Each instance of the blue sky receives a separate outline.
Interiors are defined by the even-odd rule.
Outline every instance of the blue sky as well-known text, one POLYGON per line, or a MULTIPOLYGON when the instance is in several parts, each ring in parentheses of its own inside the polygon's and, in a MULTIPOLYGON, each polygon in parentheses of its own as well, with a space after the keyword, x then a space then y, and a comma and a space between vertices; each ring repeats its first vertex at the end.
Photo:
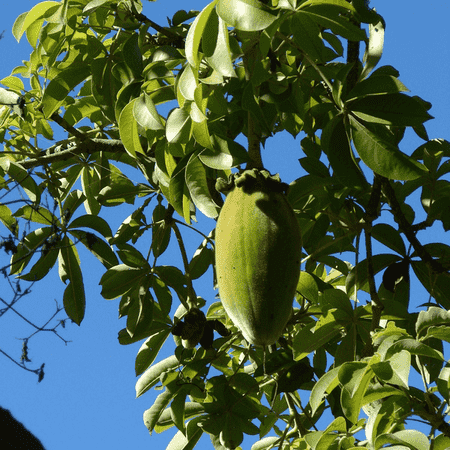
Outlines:
MULTIPOLYGON (((165 448, 176 430, 150 436, 142 421, 142 413, 150 407, 156 395, 154 390, 135 400, 134 360, 141 343, 125 346, 118 345, 117 332, 125 326, 125 319, 117 320, 119 300, 106 301, 101 297, 98 282, 103 270, 102 266, 89 255, 81 252, 87 297, 86 317, 80 327, 69 324, 60 334, 71 343, 66 345, 52 333, 39 333, 30 343, 30 355, 35 367, 45 362, 45 379, 38 385, 36 376, 21 369, 0 354, 0 405, 7 408, 33 432, 39 437, 47 450, 103 449, 116 450, 127 448, 165 448)), ((418 95, 434 104, 430 113, 436 118, 426 124, 430 138, 445 138, 449 140, 450 94, 448 87, 450 68, 450 30, 448 26, 450 15, 450 3, 446 0, 427 2, 416 0, 372 0, 371 4, 385 19, 387 23, 384 54, 380 64, 391 64, 400 71, 400 79, 411 91, 411 95, 418 95)), ((11 29, 15 19, 19 14, 30 9, 39 2, 31 0, 15 0, 4 4, 0 18, 0 31, 5 30, 4 38, 0 42, 0 79, 10 74, 11 70, 28 57, 31 49, 25 38, 18 45, 12 36, 11 29)), ((31 293, 19 302, 18 309, 36 324, 42 325, 55 310, 55 299, 60 305, 64 286, 54 270, 48 278, 34 286, 31 293)), ((263 156, 264 164, 272 173, 279 172, 283 180, 289 183, 301 175, 298 163, 300 138, 293 140, 288 134, 268 141, 263 156), (281 158, 277 148, 283 148, 284 152, 281 158)), ((0 348, 20 357, 21 342, 18 338, 29 335, 33 329, 10 312, 0 322, 0 348)), ((144 0, 144 13, 160 24, 166 24, 166 16, 171 16, 179 9, 203 9, 208 0, 160 0, 154 3, 144 0)), ((212 288, 212 273, 210 270, 195 287, 199 295, 212 302, 216 293, 212 288)), ((119 214, 106 211, 113 233, 134 208, 122 208, 119 214)), ((411 133, 405 138, 402 149, 409 154, 422 142, 411 133)), ((188 253, 191 257, 201 241, 195 233, 185 234, 188 253)), ((182 266, 178 249, 173 247, 164 260, 165 264, 182 266)), ((208 233, 214 226, 214 220, 200 219, 200 227, 208 233)), ((6 280, 2 279, 1 298, 11 299, 6 280)), ((416 297, 411 304, 417 305, 425 301, 424 293, 414 289, 416 297)), ((208 437, 203 436, 198 448, 212 448, 208 437)), ((442 236, 428 236, 429 240, 439 240, 442 236)), ((6 260, 2 255, 0 262, 2 267, 6 260)), ((174 296, 174 308, 178 302, 174 296)))

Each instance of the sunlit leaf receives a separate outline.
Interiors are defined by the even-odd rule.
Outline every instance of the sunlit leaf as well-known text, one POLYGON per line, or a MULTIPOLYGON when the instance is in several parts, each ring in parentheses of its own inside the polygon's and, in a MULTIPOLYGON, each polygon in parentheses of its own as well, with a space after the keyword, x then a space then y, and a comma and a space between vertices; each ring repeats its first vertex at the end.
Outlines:
POLYGON ((357 152, 365 164, 375 172, 390 179, 399 180, 413 180, 427 173, 425 167, 402 152, 395 146, 379 137, 367 128, 357 120, 350 116, 350 120, 352 128, 352 136, 357 152))
POLYGON ((218 0, 217 7, 216 6, 217 13, 227 24, 243 31, 257 31, 266 28, 276 20, 276 16, 272 14, 268 8, 261 2, 257 0, 218 0))

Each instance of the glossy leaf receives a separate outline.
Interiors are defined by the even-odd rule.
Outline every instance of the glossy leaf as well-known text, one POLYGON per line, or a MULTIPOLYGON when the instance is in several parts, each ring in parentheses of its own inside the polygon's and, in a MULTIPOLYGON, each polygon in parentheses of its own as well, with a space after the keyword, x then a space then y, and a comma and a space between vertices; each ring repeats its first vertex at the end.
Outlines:
POLYGON ((427 169, 402 152, 395 146, 379 137, 357 120, 350 116, 350 121, 352 129, 352 138, 358 153, 361 158, 366 165, 375 172, 390 179, 399 180, 413 180, 425 174, 427 169))
POLYGON ((133 114, 135 118, 139 125, 146 129, 153 130, 161 130, 165 128, 160 117, 150 96, 146 94, 143 94, 135 101, 133 109, 133 114))
POLYGON ((263 3, 257 0, 218 0, 216 9, 219 16, 221 18, 229 25, 243 31, 258 31, 266 28, 274 22, 276 18, 263 3))
POLYGON ((186 184, 189 190, 192 199, 197 208, 208 217, 213 218, 217 217, 219 213, 219 207, 211 197, 207 182, 206 171, 203 165, 200 161, 196 152, 190 158, 186 167, 186 184))
POLYGON ((136 157, 136 153, 140 153, 144 154, 140 141, 136 119, 133 113, 134 109, 134 105, 137 99, 130 102, 122 111, 119 118, 119 130, 121 139, 128 154, 129 154, 133 157, 136 157))
MULTIPOLYGON (((199 49, 200 43, 202 39, 203 33, 208 22, 210 16, 218 0, 215 0, 208 4, 200 13, 196 18, 190 27, 188 34, 187 33, 185 48, 187 61, 189 62, 192 67, 198 68, 199 64, 199 49)), ((209 38, 214 40, 214 35, 209 38)))
POLYGON ((171 112, 167 120, 166 129, 166 135, 168 142, 172 143, 183 142, 187 141, 189 135, 191 130, 191 119, 189 114, 186 109, 177 108, 171 112))
POLYGON ((202 42, 202 49, 206 59, 210 66, 219 74, 225 77, 237 77, 233 65, 227 25, 223 19, 217 15, 216 11, 214 9, 209 17, 209 18, 204 31, 205 38, 202 42))
POLYGON ((320 378, 318 382, 314 384, 314 386, 311 392, 310 403, 313 415, 316 412, 324 398, 325 393, 330 393, 333 389, 339 385, 339 380, 338 376, 340 368, 338 367, 330 370, 320 378))
POLYGON ((371 72, 378 63, 381 58, 383 50, 384 45, 385 25, 384 21, 380 16, 380 20, 376 23, 369 23, 369 37, 363 59, 364 66, 360 78, 363 79, 371 72))

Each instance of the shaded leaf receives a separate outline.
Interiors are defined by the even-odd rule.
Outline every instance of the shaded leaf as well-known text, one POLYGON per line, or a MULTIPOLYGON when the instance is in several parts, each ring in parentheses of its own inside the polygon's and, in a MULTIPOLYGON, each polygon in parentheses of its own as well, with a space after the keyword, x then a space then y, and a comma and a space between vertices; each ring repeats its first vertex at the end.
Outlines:
POLYGON ((142 280, 148 276, 149 270, 148 268, 137 269, 127 266, 124 263, 107 270, 101 278, 100 283, 102 287, 101 295, 106 299, 113 299, 125 294, 135 287, 140 285, 142 280))
POLYGON ((57 111, 59 107, 63 104, 70 91, 71 91, 89 76, 91 75, 91 70, 89 64, 81 61, 78 61, 67 68, 63 70, 54 78, 50 82, 44 91, 44 95, 42 101, 42 109, 46 118, 50 118, 53 113, 57 111))
POLYGON ((136 377, 140 375, 153 363, 157 356, 160 350, 167 338, 171 334, 169 328, 160 330, 151 336, 144 342, 140 348, 136 357, 135 365, 135 369, 136 377))
POLYGON ((62 240, 59 256, 59 272, 61 280, 65 283, 69 280, 69 283, 64 292, 64 307, 67 314, 79 326, 84 317, 86 303, 85 302, 85 293, 83 280, 78 253, 72 241, 67 236, 62 240))
POLYGON ((409 126, 420 125, 424 122, 433 118, 427 111, 417 100, 402 93, 394 94, 383 94, 375 96, 369 96, 357 99, 348 104, 348 108, 358 117, 364 121, 396 126, 409 126))

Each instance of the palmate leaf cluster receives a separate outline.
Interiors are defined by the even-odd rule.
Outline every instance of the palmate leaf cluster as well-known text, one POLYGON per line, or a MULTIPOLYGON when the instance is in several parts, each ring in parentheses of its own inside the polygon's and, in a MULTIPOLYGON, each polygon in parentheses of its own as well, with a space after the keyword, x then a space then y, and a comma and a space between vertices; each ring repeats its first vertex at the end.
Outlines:
POLYGON ((56 265, 65 288, 63 303, 67 314, 77 325, 83 321, 87 296, 77 246, 82 243, 105 267, 100 281, 104 299, 120 298, 119 315, 127 317, 127 326, 118 334, 121 345, 144 340, 136 359, 137 396, 158 388, 154 403, 143 415, 149 432, 177 428, 168 449, 192 449, 204 433, 209 434, 214 449, 237 448, 246 434, 253 437, 253 450, 275 448, 394 448, 441 449, 450 446, 450 432, 445 417, 450 399, 450 371, 443 354, 443 343, 449 341, 450 247, 439 242, 422 245, 418 237, 437 223, 447 232, 450 228, 449 142, 441 139, 429 139, 423 123, 431 118, 427 101, 407 93, 395 67, 378 65, 383 49, 384 20, 362 0, 214 0, 201 11, 177 11, 165 27, 150 20, 152 4, 142 5, 139 0, 66 0, 41 2, 17 18, 12 31, 18 41, 25 36, 32 48, 31 57, 0 82, 0 135, 4 145, 0 161, 0 180, 4 195, 0 215, 12 251, 10 274, 37 283, 56 265), (201 237, 192 259, 186 254, 180 224, 194 228, 197 216, 217 218, 224 200, 214 188, 217 178, 227 178, 236 167, 261 167, 260 147, 282 130, 301 138, 299 176, 291 183, 288 197, 302 229, 304 257, 292 318, 278 344, 267 349, 249 347, 222 308, 219 299, 206 301, 196 295, 193 282, 214 266, 214 231, 201 237), (136 208, 115 231, 102 216, 107 207, 119 213, 124 202, 136 208), (159 261, 171 242, 177 242, 183 259, 182 267, 161 265, 159 261), (398 148, 408 126, 424 141, 410 156, 398 148), (430 296, 411 307, 409 284, 413 278, 422 284, 430 296), (174 330, 184 320, 184 333, 175 333, 176 351, 166 358, 157 357, 174 330), (410 201, 414 193, 419 195, 427 220, 418 223, 410 201), (199 307, 207 320, 187 331, 188 314, 199 307), (427 422, 431 431, 428 436, 405 425, 411 417, 427 422), (203 346, 197 345, 207 324, 217 334, 203 346), (50 147, 45 145, 58 128, 69 135, 50 147), (417 387, 409 384, 411 369, 420 374, 424 385, 417 387), (22 202, 7 202, 18 188, 23 192, 22 202), (387 252, 373 254, 374 242, 382 243, 387 252), (341 253, 354 254, 351 262, 343 261, 341 253), (245 135, 247 147, 236 141, 245 135))

